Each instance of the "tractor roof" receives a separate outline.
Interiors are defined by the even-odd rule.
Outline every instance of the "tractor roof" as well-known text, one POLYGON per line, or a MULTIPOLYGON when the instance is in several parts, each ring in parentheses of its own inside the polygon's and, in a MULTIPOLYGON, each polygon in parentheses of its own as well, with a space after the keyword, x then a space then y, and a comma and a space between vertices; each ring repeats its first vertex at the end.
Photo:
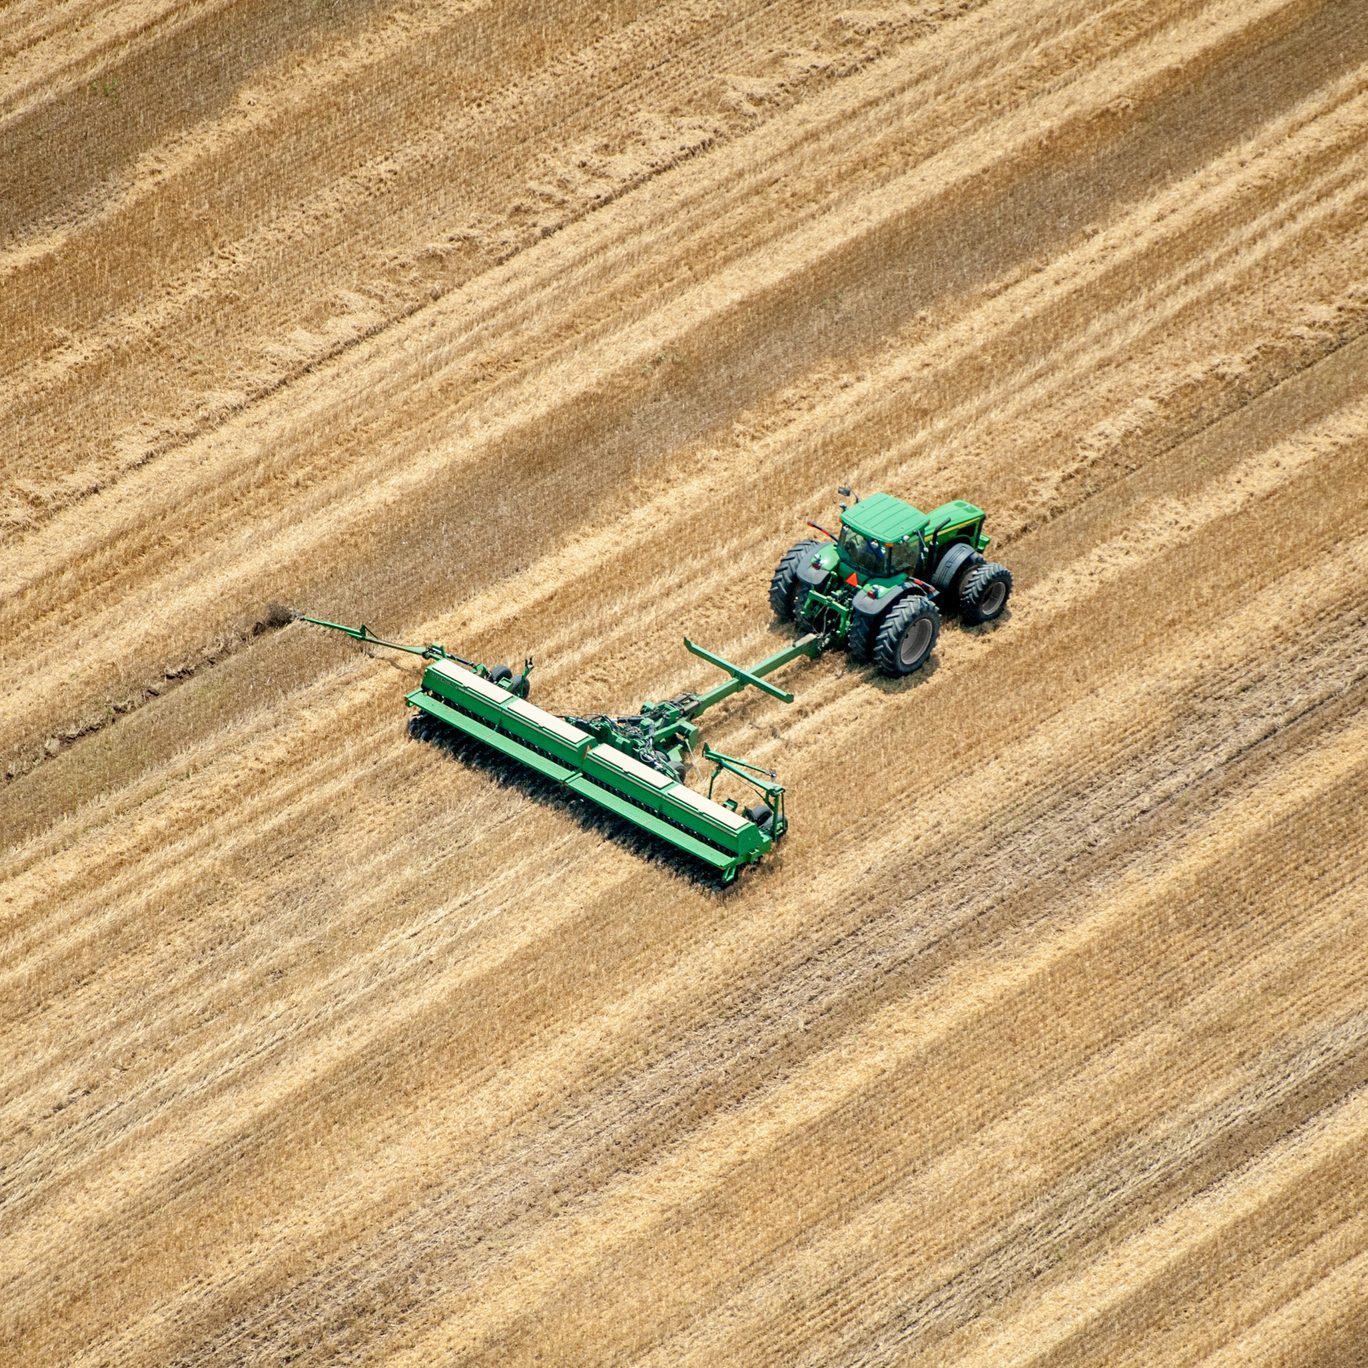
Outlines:
POLYGON ((921 531, 928 521, 927 515, 904 501, 886 493, 875 493, 865 497, 846 509, 842 516, 843 524, 859 534, 879 542, 890 543, 898 541, 906 535, 921 531))

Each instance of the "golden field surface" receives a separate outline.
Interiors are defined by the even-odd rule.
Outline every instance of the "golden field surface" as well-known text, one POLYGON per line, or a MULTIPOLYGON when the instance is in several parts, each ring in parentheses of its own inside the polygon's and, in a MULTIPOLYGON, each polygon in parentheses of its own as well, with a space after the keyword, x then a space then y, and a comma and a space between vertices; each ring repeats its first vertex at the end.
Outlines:
POLYGON ((912 0, 858 7, 798 0, 300 0, 4 0, 0 5, 0 1158, 0 1363, 30 1365, 237 1364, 1362 1365, 1368 1358, 1368 30, 1361 0, 912 0), (495 662, 537 656, 532 700, 556 712, 622 711, 719 677, 681 648, 683 634, 747 663, 791 640, 765 599, 772 566, 844 482, 916 501, 974 500, 1017 582, 1009 615, 986 629, 947 623, 930 666, 895 683, 834 653, 784 670, 791 706, 748 691, 708 715, 711 744, 780 769, 793 828, 772 857, 725 891, 405 732, 403 700, 421 665, 290 621, 282 605, 495 662))

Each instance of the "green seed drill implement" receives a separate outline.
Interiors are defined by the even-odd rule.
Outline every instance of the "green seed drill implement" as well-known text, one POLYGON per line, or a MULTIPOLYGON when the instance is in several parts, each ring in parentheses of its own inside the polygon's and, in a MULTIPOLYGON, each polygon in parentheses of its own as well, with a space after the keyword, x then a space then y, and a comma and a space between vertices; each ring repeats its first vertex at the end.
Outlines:
POLYGON ((787 704, 794 697, 762 678, 799 657, 815 657, 822 647, 819 636, 808 634, 747 670, 684 639, 689 651, 723 670, 729 677, 703 693, 688 692, 660 702, 647 702, 632 716, 558 716, 527 702, 531 659, 517 675, 506 666, 489 667, 460 657, 435 642, 421 648, 384 641, 369 631, 302 615, 301 619, 365 642, 419 655, 429 662, 418 686, 405 700, 423 714, 488 747, 716 870, 724 883, 732 882, 741 868, 763 858, 787 829, 783 788, 773 772, 702 745, 701 756, 713 765, 706 797, 681 782, 687 762, 699 740, 698 716, 745 687, 753 687, 787 704), (724 771, 757 790, 760 801, 742 809, 734 799, 714 800, 714 788, 724 771))

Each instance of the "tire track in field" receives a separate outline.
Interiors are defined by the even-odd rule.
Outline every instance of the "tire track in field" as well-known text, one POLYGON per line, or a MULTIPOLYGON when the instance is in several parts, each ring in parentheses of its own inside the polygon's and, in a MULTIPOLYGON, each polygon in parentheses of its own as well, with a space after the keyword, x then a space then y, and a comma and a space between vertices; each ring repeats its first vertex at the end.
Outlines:
POLYGON ((126 0, 120 4, 95 4, 85 0, 66 0, 62 3, 7 6, 6 28, 0 35, 0 126, 22 122, 21 116, 41 104, 50 104, 56 92, 79 81, 90 83, 96 74, 106 69, 109 56, 134 44, 144 48, 162 42, 185 25, 183 5, 180 26, 171 17, 173 6, 150 4, 145 0, 126 0), (24 23, 24 9, 34 11, 35 17, 24 23))

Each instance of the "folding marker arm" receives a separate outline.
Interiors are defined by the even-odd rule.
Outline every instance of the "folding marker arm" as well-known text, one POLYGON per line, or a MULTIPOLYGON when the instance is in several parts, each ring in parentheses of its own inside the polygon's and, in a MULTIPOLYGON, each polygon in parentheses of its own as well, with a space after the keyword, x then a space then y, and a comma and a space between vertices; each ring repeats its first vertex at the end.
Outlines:
POLYGON ((785 788, 778 780, 776 772, 715 750, 705 743, 702 755, 715 766, 706 792, 711 800, 717 777, 725 770, 751 785, 763 795, 770 806, 773 816, 771 830, 776 839, 787 831, 787 820, 784 803, 785 788))
POLYGON ((715 750, 705 743, 702 751, 704 758, 716 766, 709 787, 709 795, 711 798, 712 784, 723 769, 728 771, 767 794, 777 791, 782 792, 782 787, 778 785, 776 772, 715 750), (765 783, 765 778, 772 782, 765 783))
POLYGON ((376 637, 365 624, 356 628, 299 614, 297 619, 340 632, 358 641, 421 656, 426 659, 443 659, 455 661, 469 668, 483 672, 484 667, 448 651, 438 643, 431 643, 424 647, 413 646, 390 642, 376 637))

